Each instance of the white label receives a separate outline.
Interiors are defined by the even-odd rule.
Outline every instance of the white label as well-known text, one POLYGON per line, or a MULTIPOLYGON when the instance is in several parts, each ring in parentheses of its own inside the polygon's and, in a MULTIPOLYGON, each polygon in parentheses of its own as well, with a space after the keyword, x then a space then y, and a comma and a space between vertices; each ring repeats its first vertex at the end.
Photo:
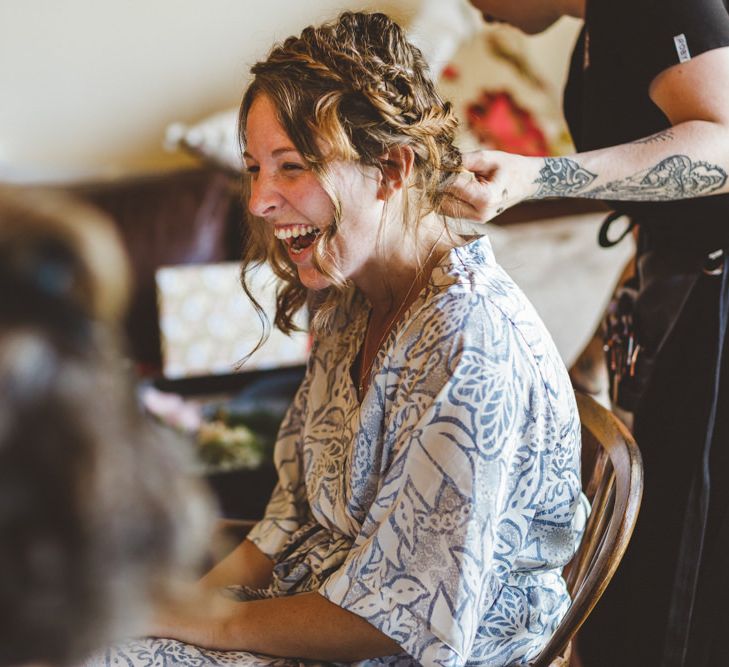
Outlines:
POLYGON ((681 34, 674 37, 674 41, 679 59, 680 63, 684 63, 691 60, 691 56, 686 39, 685 34, 681 34))

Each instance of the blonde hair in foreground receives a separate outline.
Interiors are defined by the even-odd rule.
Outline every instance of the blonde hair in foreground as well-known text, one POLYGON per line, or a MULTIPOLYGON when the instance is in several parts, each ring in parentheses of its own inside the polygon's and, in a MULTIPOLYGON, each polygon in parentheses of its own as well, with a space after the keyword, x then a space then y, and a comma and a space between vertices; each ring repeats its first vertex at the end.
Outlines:
MULTIPOLYGON (((338 19, 318 27, 308 26, 299 37, 291 37, 271 51, 267 59, 252 67, 254 78, 244 95, 239 118, 240 143, 246 144, 245 128, 248 114, 257 95, 267 95, 277 110, 278 120, 335 205, 335 223, 325 229, 315 245, 313 264, 332 283, 323 295, 312 324, 313 331, 325 331, 348 286, 328 250, 341 222, 341 207, 327 175, 332 160, 350 161, 378 169, 385 179, 384 157, 390 149, 406 146, 414 152, 414 167, 404 192, 402 218, 405 232, 416 234, 419 220, 439 207, 445 187, 461 167, 461 154, 453 144, 457 122, 449 103, 443 101, 435 89, 421 52, 406 40, 403 30, 385 14, 344 12, 338 19)), ((268 226, 259 219, 251 219, 244 247, 242 274, 243 288, 256 303, 245 283, 246 272, 267 260, 284 285, 277 295, 275 326, 287 333, 296 329, 292 317, 306 303, 307 291, 299 281, 296 268, 268 226)), ((248 191, 248 178, 244 179, 244 192, 248 191)))

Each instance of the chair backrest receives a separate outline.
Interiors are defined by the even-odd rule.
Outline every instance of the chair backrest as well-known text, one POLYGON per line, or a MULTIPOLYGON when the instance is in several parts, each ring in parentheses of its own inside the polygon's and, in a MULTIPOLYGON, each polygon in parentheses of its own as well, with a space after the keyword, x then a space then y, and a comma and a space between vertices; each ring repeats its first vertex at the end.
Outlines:
POLYGON ((614 414, 587 396, 577 393, 576 398, 582 426, 583 480, 583 491, 591 502, 592 509, 580 547, 565 572, 568 588, 572 597, 572 604, 553 636, 533 663, 533 667, 547 667, 558 660, 603 593, 622 559, 636 522, 643 490, 643 469, 640 453, 632 436, 614 414))

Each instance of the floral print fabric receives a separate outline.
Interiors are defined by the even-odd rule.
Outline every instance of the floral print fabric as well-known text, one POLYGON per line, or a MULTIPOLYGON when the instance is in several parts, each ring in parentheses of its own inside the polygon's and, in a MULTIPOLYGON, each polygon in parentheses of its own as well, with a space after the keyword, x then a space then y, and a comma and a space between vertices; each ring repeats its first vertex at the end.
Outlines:
MULTIPOLYGON (((391 332, 372 367, 372 382, 360 405, 350 369, 364 338, 369 309, 356 291, 338 315, 332 333, 315 341, 305 378, 281 428, 275 456, 280 479, 264 517, 248 536, 276 563, 269 596, 314 590, 373 624, 403 647, 402 655, 367 661, 372 664, 474 665, 499 666, 526 664, 543 647, 570 604, 560 570, 576 550, 585 518, 579 473, 580 429, 574 397, 564 365, 532 306, 494 259, 487 238, 450 251, 433 272, 428 284, 391 332)), ((192 648, 197 664, 224 664, 216 653, 192 648)), ((257 664, 264 658, 233 651, 240 664, 257 664)), ((105 664, 168 665, 184 663, 133 660, 105 664)))

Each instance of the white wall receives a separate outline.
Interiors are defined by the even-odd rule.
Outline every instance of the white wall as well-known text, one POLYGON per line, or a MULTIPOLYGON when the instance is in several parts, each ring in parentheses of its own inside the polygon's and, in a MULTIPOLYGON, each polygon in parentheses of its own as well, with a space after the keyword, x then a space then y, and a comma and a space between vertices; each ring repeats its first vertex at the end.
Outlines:
MULTIPOLYGON (((297 32, 307 24, 329 18, 344 8, 382 9, 407 25, 421 4, 418 0, 0 0, 0 180, 47 180, 106 176, 184 165, 187 161, 178 153, 166 153, 162 147, 165 126, 174 121, 191 122, 217 110, 238 104, 249 66, 267 53, 273 41, 297 32)), ((560 80, 569 41, 559 33, 556 37, 546 36, 549 51, 544 67, 560 80)))

